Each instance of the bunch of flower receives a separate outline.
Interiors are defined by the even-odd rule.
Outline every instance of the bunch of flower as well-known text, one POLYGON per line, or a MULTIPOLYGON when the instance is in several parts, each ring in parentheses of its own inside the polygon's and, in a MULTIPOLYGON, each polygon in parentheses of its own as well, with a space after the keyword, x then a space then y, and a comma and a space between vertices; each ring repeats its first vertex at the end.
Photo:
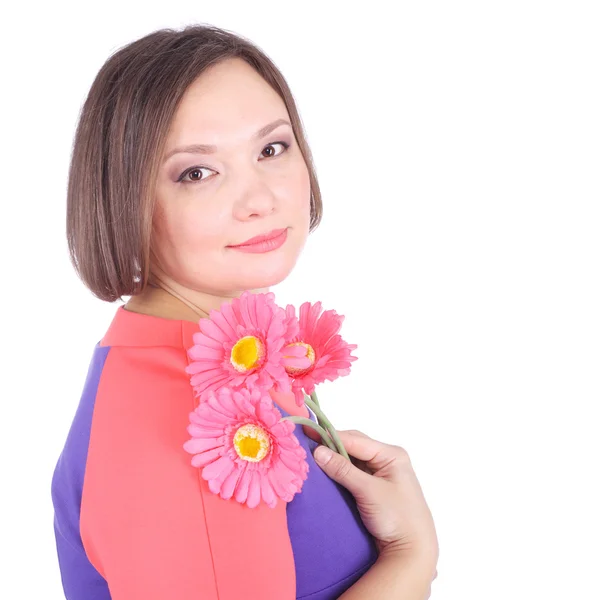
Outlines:
POLYGON ((344 317, 332 310, 322 311, 321 302, 301 304, 297 318, 294 306, 289 305, 284 309, 276 304, 273 293, 259 294, 244 292, 240 297, 223 304, 220 310, 212 310, 208 318, 199 320, 199 331, 193 335, 194 345, 188 349, 189 364, 186 369, 199 404, 189 416, 190 420, 187 430, 191 437, 183 446, 192 455, 192 466, 202 467, 202 478, 208 481, 209 490, 225 499, 233 498, 253 509, 262 500, 273 509, 279 499, 288 503, 301 488, 309 473, 306 452, 294 434, 296 423, 311 427, 319 433, 324 444, 349 458, 334 428, 321 409, 315 388, 319 383, 349 374, 351 363, 357 358, 350 353, 358 346, 346 343, 339 334, 344 317), (293 394, 297 406, 307 405, 316 416, 318 422, 299 416, 283 417, 270 396, 270 390, 293 394))

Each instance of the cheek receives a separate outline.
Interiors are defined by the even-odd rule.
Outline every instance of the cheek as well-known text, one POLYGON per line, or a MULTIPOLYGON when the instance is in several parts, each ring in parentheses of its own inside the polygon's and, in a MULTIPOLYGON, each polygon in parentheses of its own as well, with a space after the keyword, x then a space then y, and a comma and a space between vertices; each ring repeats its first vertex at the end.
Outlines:
POLYGON ((287 189, 287 195, 293 208, 298 214, 298 219, 308 219, 310 211, 310 178, 308 170, 303 161, 298 164, 291 177, 287 178, 285 185, 287 189))
POLYGON ((214 216, 201 214, 196 210, 192 210, 193 206, 187 207, 183 206, 178 209, 161 210, 156 216, 155 225, 155 238, 161 254, 169 263, 177 262, 184 263, 188 261, 190 256, 195 255, 214 244, 214 236, 210 232, 219 231, 214 216))

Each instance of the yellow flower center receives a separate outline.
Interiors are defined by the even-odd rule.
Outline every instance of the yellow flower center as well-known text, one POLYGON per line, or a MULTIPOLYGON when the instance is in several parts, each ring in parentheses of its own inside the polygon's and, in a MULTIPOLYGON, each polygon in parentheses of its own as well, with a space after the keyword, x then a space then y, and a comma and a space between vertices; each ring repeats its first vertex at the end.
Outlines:
POLYGON ((297 368, 293 367, 286 367, 286 371, 289 375, 296 376, 305 373, 313 367, 315 360, 315 354, 314 350, 310 344, 303 342, 296 342, 288 345, 288 346, 304 346, 306 349, 306 356, 311 362, 310 366, 304 369, 297 368))
POLYGON ((268 454, 271 444, 270 437, 264 429, 259 426, 252 424, 245 424, 237 430, 233 440, 234 447, 238 455, 241 458, 250 462, 259 462, 268 454))
POLYGON ((237 341, 232 349, 230 359, 231 363, 236 370, 243 373, 249 371, 260 363, 264 357, 265 353, 265 349, 263 343, 257 338, 253 336, 246 336, 237 341))

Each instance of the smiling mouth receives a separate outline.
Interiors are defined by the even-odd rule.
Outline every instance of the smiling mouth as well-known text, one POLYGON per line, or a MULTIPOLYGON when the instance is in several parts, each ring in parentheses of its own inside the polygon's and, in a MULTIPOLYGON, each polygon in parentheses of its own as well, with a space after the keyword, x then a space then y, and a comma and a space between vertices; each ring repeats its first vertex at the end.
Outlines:
POLYGON ((287 229, 286 227, 282 229, 277 229, 265 234, 253 237, 240 244, 227 246, 230 247, 237 248, 255 245, 255 244, 259 244, 280 238, 287 229))
POLYGON ((260 241, 254 241, 252 244, 247 242, 243 244, 234 246, 227 247, 240 252, 257 254, 266 253, 276 250, 282 246, 287 241, 287 228, 282 230, 279 234, 274 237, 265 236, 261 236, 257 238, 251 238, 254 240, 258 239, 260 241))

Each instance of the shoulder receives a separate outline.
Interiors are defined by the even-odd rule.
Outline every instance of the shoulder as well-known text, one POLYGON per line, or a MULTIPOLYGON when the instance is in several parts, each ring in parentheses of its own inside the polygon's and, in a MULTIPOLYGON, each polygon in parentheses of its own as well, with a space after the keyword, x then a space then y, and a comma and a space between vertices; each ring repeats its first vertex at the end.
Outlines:
POLYGON ((295 577, 293 555, 287 528, 286 504, 280 502, 275 510, 265 507, 250 509, 232 500, 226 501, 213 493, 183 447, 189 436, 187 428, 196 401, 185 366, 189 363, 184 348, 114 346, 106 354, 98 388, 91 431, 81 514, 81 529, 83 542, 94 562, 105 566, 112 575, 111 586, 125 597, 134 597, 140 589, 140 580, 150 580, 156 597, 165 597, 175 590, 193 590, 210 598, 238 598, 246 589, 259 590, 264 597, 290 598, 295 596, 295 577), (244 540, 252 540, 253 551, 249 556, 244 540))
POLYGON ((121 346, 101 347, 107 354, 98 391, 98 401, 106 402, 107 393, 111 395, 119 394, 136 400, 142 393, 147 400, 149 396, 156 397, 167 389, 173 391, 173 386, 181 393, 191 399, 192 389, 190 385, 189 375, 184 371, 187 364, 187 358, 185 349, 165 346, 138 347, 121 346))
MULTIPOLYGON (((97 388, 90 434, 90 455, 88 459, 88 470, 106 461, 117 461, 125 471, 123 476, 130 476, 128 469, 142 470, 155 455, 163 456, 165 449, 176 449, 184 457, 183 444, 187 438, 186 428, 189 420, 189 414, 194 408, 195 402, 189 376, 185 371, 187 359, 184 349, 164 346, 150 347, 115 346, 108 349, 97 388)), ((156 470, 159 465, 155 464, 152 468, 156 470)))

